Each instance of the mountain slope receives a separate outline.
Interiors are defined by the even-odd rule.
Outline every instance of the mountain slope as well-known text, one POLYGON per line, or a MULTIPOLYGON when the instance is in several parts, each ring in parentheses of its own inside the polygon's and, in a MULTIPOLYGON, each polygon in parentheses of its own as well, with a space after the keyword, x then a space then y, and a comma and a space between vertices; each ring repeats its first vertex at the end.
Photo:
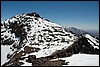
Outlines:
MULTIPOLYGON (((5 57, 5 62, 4 66, 11 66, 15 65, 16 67, 16 64, 20 66, 21 65, 31 63, 32 63, 33 67, 34 65, 33 61, 29 60, 26 63, 27 59, 25 58, 32 58, 34 57, 30 57, 34 55, 36 56, 35 58, 38 58, 40 60, 41 57, 49 57, 47 58, 51 59, 55 57, 59 57, 69 56, 75 53, 83 52, 86 53, 92 52, 92 51, 84 52, 87 50, 83 50, 83 47, 84 45, 86 49, 88 49, 92 47, 94 51, 94 48, 100 49, 99 48, 99 41, 98 41, 94 38, 90 37, 89 33, 88 36, 86 34, 86 39, 80 38, 76 36, 72 33, 71 32, 67 32, 63 27, 48 20, 43 18, 38 14, 35 12, 31 13, 25 13, 18 15, 16 15, 12 17, 11 18, 6 20, 1 23, 1 44, 3 48, 4 46, 9 48, 8 51, 10 52, 5 52, 6 56, 5 57), (82 42, 81 42, 82 40, 86 40, 82 42), (95 48, 94 46, 93 48, 94 44, 95 42, 95 48), (87 44, 90 46, 86 46, 87 44), (62 51, 62 56, 60 53, 61 53, 62 51), (90 41, 92 42, 87 42, 90 41), (80 45, 83 44, 82 46, 80 45), (20 60, 23 59, 25 60, 20 60), (58 55, 60 54, 60 56, 58 55), (88 43, 85 43, 86 42, 88 43)), ((35 62, 37 62, 36 59, 35 62)), ((36 63, 36 64, 40 65, 37 63, 36 63)), ((41 61, 43 61, 42 59, 41 61)), ((60 62, 62 62, 61 60, 60 62)))
POLYGON ((2 22, 1 29, 1 45, 6 45, 10 46, 10 50, 13 52, 9 53, 11 56, 14 52, 18 51, 19 52, 24 49, 25 46, 36 47, 40 48, 41 49, 40 51, 36 53, 31 53, 33 56, 34 54, 37 56, 35 57, 40 57, 47 56, 51 54, 57 50, 61 50, 62 48, 66 48, 72 44, 76 39, 78 37, 75 37, 72 33, 68 32, 65 31, 61 26, 54 23, 50 22, 47 20, 41 17, 35 12, 31 13, 16 15, 7 20, 2 22))

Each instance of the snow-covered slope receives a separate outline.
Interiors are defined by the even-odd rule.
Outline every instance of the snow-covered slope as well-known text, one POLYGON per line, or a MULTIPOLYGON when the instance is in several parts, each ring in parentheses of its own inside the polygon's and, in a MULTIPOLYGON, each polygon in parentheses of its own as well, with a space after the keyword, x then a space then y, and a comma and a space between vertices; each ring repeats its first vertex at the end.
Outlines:
MULTIPOLYGON (((7 61, 14 57, 17 53, 21 53, 21 55, 20 56, 26 57, 30 55, 36 55, 36 58, 44 57, 52 55, 53 53, 59 50, 65 50, 71 46, 77 41, 80 39, 72 33, 68 31, 68 32, 61 26, 46 19, 41 17, 40 15, 35 12, 31 12, 33 13, 25 13, 18 15, 16 15, 12 17, 11 18, 4 21, 2 21, 1 26, 1 38, 2 52, 3 54, 3 50, 5 50, 7 46, 8 47, 7 50, 8 51, 4 53, 7 55, 4 56, 1 54, 3 58, 6 58, 2 61, 1 59, 2 64, 7 61), (24 56, 22 55, 24 54, 23 51, 26 52, 24 51, 26 47, 30 49, 33 49, 34 47, 39 49, 38 51, 29 53, 27 51, 24 56), (12 56, 9 58, 7 57, 12 56), (21 52, 22 50, 22 54, 21 52), (30 48, 31 47, 33 48, 30 48)), ((92 40, 91 41, 98 45, 100 44, 93 41, 96 39, 91 37, 93 39, 88 41, 92 40)), ((90 46, 94 44, 90 43, 90 46)), ((23 61, 24 62, 27 64, 28 64, 27 62, 23 61)), ((88 38, 87 34, 86 37, 88 38)), ((97 48, 99 49, 98 46, 97 48)), ((31 50, 34 51, 36 50, 31 50)), ((78 45, 80 45, 79 43, 78 45)))
MULTIPOLYGON (((85 54, 75 54, 70 57, 60 58, 59 59, 66 60, 65 62, 69 62, 68 65, 62 65, 65 66, 99 66, 99 55, 95 55, 85 54)), ((58 59, 54 59, 50 61, 58 60, 58 59)))
POLYGON ((97 40, 97 39, 92 37, 91 35, 87 34, 85 36, 90 44, 94 47, 94 48, 99 49, 99 40, 97 40))
POLYGON ((36 53, 32 53, 36 55, 36 57, 40 57, 49 55, 56 51, 57 50, 61 50, 62 48, 66 48, 72 44, 73 44, 73 43, 76 39, 77 37, 72 34, 73 33, 67 32, 59 25, 51 22, 39 16, 40 15, 35 12, 32 13, 31 13, 16 15, 12 17, 11 18, 4 21, 3 22, 1 28, 1 45, 6 45, 10 46, 11 49, 9 50, 12 50, 14 53, 14 51, 18 51, 22 50, 25 46, 39 47, 41 49, 40 51, 36 53))

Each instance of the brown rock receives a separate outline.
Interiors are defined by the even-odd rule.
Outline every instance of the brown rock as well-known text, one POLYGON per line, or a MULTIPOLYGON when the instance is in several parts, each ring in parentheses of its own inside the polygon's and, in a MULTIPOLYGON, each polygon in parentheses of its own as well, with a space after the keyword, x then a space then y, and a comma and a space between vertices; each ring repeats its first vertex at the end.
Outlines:
POLYGON ((65 60, 59 60, 55 61, 48 61, 40 65, 43 66, 62 66, 65 62, 65 60))
POLYGON ((41 49, 33 47, 25 46, 24 50, 26 54, 27 52, 29 54, 30 53, 39 51, 41 49))

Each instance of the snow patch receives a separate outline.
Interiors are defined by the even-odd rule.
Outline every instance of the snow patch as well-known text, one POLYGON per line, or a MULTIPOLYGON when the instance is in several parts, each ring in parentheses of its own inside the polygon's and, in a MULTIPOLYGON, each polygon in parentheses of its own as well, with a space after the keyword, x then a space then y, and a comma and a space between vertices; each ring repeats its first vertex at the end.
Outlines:
MULTIPOLYGON (((70 57, 60 58, 59 59, 63 60, 67 60, 64 62, 69 62, 68 65, 62 65, 65 66, 99 66, 99 55, 95 55, 87 54, 75 54, 70 57)), ((50 61, 59 60, 57 59, 53 59, 50 61)))
POLYGON ((11 54, 15 51, 11 51, 10 48, 10 46, 2 46, 1 44, 1 65, 8 61, 7 56, 8 53, 11 54))

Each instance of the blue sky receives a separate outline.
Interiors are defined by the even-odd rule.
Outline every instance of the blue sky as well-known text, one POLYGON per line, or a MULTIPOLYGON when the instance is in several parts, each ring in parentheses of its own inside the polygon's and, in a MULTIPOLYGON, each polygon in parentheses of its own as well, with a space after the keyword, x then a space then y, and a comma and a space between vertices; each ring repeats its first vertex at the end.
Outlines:
POLYGON ((46 18, 60 25, 70 27, 72 26, 80 29, 87 30, 99 30, 99 1, 1 1, 1 21, 5 20, 17 14, 32 12, 34 12, 34 11, 38 13, 44 18, 46 18))

